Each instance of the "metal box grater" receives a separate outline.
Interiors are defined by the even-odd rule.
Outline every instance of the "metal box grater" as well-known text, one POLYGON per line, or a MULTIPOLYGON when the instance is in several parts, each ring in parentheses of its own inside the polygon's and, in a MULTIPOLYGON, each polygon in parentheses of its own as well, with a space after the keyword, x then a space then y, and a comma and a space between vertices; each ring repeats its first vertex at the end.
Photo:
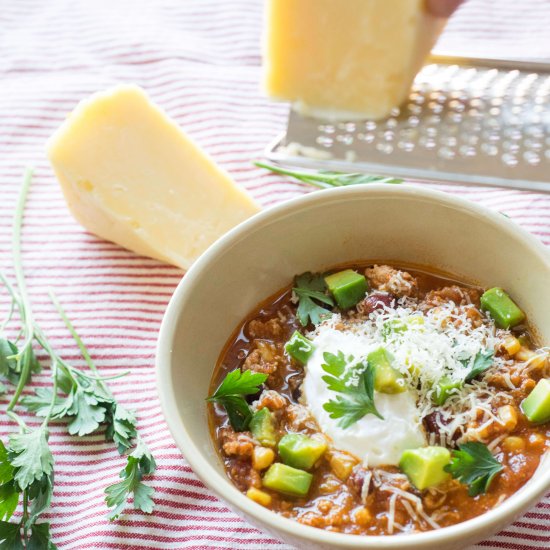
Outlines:
POLYGON ((267 148, 266 155, 270 160, 285 164, 319 169, 363 172, 412 178, 523 188, 550 192, 550 64, 479 59, 438 59, 425 66, 416 78, 408 100, 387 119, 378 121, 324 122, 291 111, 286 132, 267 148))

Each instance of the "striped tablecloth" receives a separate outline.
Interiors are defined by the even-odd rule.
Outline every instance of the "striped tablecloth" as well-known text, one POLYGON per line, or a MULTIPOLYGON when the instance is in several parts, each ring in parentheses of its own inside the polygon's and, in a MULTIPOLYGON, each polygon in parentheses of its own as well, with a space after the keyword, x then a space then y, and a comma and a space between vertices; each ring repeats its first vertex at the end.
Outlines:
MULTIPOLYGON (((44 517, 52 522, 54 542, 62 549, 106 548, 290 548, 243 522, 199 482, 175 446, 162 417, 156 393, 154 375, 154 352, 158 329, 169 298, 183 273, 176 268, 136 255, 84 231, 70 216, 44 151, 45 140, 81 98, 120 82, 137 82, 265 207, 308 191, 305 187, 255 169, 249 160, 260 157, 265 144, 284 128, 287 106, 269 102, 259 93, 261 14, 261 0, 93 0, 0 0, 0 265, 12 275, 10 252, 11 218, 25 166, 33 165, 36 171, 25 218, 23 238, 24 261, 35 315, 63 356, 77 366, 85 366, 70 337, 47 298, 47 289, 54 289, 89 348, 102 373, 109 375, 131 368, 131 375, 110 383, 121 402, 138 412, 139 426, 159 465, 154 480, 156 508, 152 517, 132 510, 115 523, 107 521, 103 487, 116 481, 124 461, 101 434, 78 439, 69 437, 63 425, 52 426, 51 443, 56 459, 56 479, 52 508, 44 517)), ((519 15, 516 0, 473 0, 458 13, 442 40, 441 48, 468 47, 468 54, 486 46, 486 53, 522 53, 538 58, 548 53, 550 13, 546 0, 523 0, 519 15)), ((442 185, 434 186, 504 212, 550 245, 550 195, 510 190, 442 185)), ((486 548, 529 549, 550 548, 550 498, 546 500, 496 537, 479 545, 486 548)), ((14 427, 3 413, 0 419, 0 436, 3 440, 14 427)), ((38 386, 50 383, 47 369, 33 381, 38 386)), ((35 426, 37 420, 21 411, 24 420, 35 426)), ((5 309, 8 297, 0 295, 0 308, 5 309)))

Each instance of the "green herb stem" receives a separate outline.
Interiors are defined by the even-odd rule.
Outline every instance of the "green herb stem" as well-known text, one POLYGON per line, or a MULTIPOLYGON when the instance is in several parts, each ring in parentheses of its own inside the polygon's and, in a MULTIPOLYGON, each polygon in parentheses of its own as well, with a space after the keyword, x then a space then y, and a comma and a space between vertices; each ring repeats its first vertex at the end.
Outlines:
POLYGON ((278 174, 292 177, 297 180, 314 186, 322 189, 336 187, 377 183, 396 184, 403 183, 402 179, 376 175, 371 175, 358 172, 353 172, 349 173, 343 172, 326 171, 326 170, 306 172, 302 171, 285 169, 277 166, 257 161, 253 165, 278 174))
POLYGON ((31 367, 31 358, 30 353, 34 336, 34 326, 33 317, 27 290, 23 269, 21 247, 21 237, 24 209, 33 175, 33 170, 28 168, 25 173, 14 216, 13 227, 12 249, 15 275, 20 298, 20 314, 22 325, 24 326, 25 342, 21 347, 16 357, 18 365, 22 363, 19 380, 13 396, 7 408, 9 412, 15 407, 28 380, 31 367))

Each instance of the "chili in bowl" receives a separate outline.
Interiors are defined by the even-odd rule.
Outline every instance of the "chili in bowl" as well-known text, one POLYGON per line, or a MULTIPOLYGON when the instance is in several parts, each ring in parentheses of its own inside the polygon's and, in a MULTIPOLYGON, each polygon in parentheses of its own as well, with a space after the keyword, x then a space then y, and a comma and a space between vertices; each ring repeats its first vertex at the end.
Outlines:
POLYGON ((549 254, 539 242, 507 218, 456 197, 415 187, 374 185, 369 187, 331 190, 304 196, 261 213, 218 240, 190 269, 173 296, 162 324, 157 353, 158 387, 165 416, 176 442, 199 477, 250 522, 301 548, 463 548, 497 531, 531 506, 550 488, 548 461, 550 387, 546 343, 550 341, 549 254))

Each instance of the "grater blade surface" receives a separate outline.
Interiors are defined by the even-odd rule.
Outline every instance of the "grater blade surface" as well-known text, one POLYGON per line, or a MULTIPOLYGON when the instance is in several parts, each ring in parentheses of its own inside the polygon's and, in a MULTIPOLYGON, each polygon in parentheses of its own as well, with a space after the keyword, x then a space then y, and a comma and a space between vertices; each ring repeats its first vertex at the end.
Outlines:
POLYGON ((550 192, 550 65, 542 63, 525 63, 503 60, 462 60, 458 62, 442 60, 425 65, 416 78, 407 101, 383 121, 326 122, 302 116, 294 111, 290 112, 286 134, 276 140, 266 151, 267 158, 276 162, 319 169, 366 172, 420 179, 521 188, 550 192))

